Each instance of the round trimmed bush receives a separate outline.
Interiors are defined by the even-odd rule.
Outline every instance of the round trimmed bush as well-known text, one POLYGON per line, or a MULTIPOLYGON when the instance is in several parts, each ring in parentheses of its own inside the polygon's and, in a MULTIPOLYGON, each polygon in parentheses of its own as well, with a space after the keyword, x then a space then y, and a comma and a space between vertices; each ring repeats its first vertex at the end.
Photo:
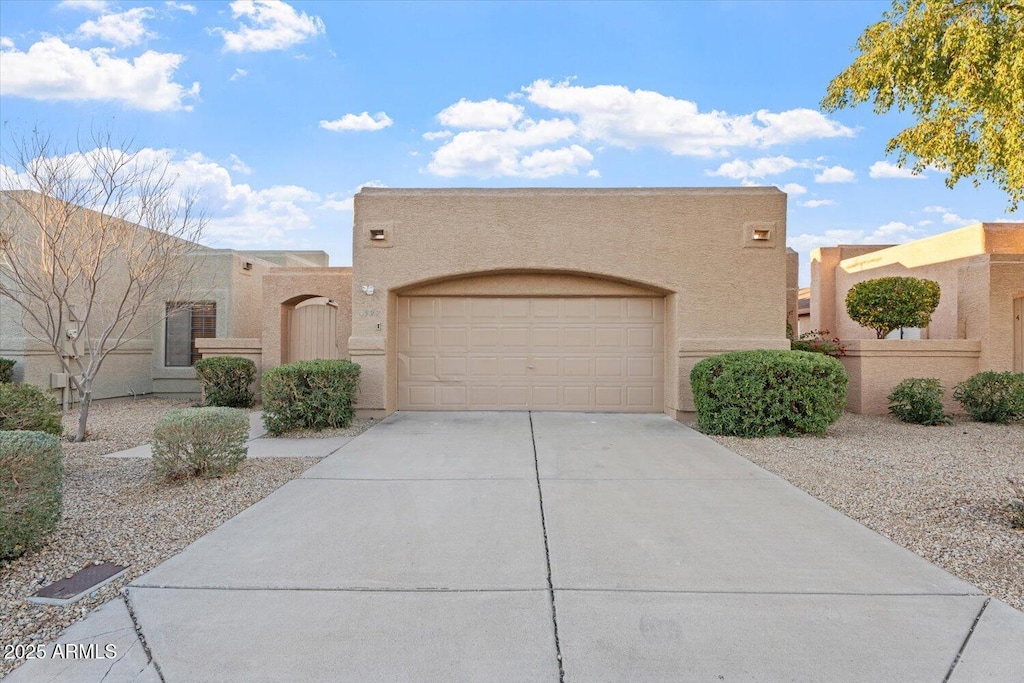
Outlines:
POLYGON ((45 537, 54 531, 61 517, 62 509, 63 461, 59 439, 54 435, 36 431, 0 431, 0 559, 12 559, 41 546, 45 537))
POLYGON ((822 354, 802 351, 757 350, 726 353, 701 360, 692 370, 690 376, 700 430, 710 434, 749 437, 780 435, 821 434, 841 416, 845 404, 848 377, 840 361, 822 354))
POLYGON ((859 282, 848 291, 845 300, 847 311, 851 319, 863 326, 876 331, 877 339, 884 339, 892 330, 911 327, 926 328, 940 300, 940 285, 935 281, 911 277, 891 276, 859 282))
POLYGON ((254 395, 250 388, 256 377, 256 366, 252 360, 240 357, 228 356, 217 356, 198 360, 194 365, 197 377, 202 385, 206 406, 245 408, 253 407, 254 395))
POLYGON ((890 404, 888 409, 889 413, 904 422, 928 425, 950 424, 952 420, 945 414, 942 402, 943 389, 938 379, 930 378, 911 378, 902 381, 895 387, 888 397, 890 404))
POLYGON ((1007 424, 1015 420, 1024 420, 1024 373, 987 371, 976 374, 954 387, 954 397, 974 420, 984 422, 1007 424))
POLYGON ((34 385, 26 384, 17 385, 0 382, 0 430, 24 430, 48 433, 59 437, 63 433, 60 408, 55 398, 34 385))
POLYGON ((217 477, 237 471, 246 457, 249 422, 247 412, 238 409, 221 407, 200 407, 175 410, 161 418, 155 426, 152 449, 153 467, 158 476, 171 481, 193 477, 217 477))

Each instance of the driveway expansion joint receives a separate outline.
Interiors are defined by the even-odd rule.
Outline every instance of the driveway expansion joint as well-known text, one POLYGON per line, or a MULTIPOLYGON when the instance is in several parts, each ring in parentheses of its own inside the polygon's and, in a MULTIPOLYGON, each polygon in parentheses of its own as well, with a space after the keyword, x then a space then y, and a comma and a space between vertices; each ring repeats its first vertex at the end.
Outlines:
POLYGON ((135 628, 137 642, 141 645, 149 663, 151 663, 161 683, 167 683, 159 664, 154 657, 146 639, 141 625, 138 619, 133 606, 128 588, 122 592, 122 597, 126 607, 129 616, 135 628))
POLYGON ((537 487, 544 544, 547 579, 551 610, 553 631, 558 669, 560 683, 564 683, 565 674, 559 637, 555 599, 555 589, 553 585, 549 545, 544 506, 541 480, 533 421, 532 411, 528 412, 530 428, 531 442, 533 453, 537 487))
POLYGON ((942 683, 948 683, 950 680, 974 632, 991 600, 991 598, 986 598, 982 605, 952 662, 942 683))

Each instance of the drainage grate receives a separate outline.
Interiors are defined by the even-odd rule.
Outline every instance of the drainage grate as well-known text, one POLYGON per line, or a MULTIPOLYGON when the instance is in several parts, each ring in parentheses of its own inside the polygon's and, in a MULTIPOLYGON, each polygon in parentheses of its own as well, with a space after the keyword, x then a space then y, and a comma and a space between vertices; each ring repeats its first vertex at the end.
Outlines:
POLYGON ((66 605, 76 602, 92 591, 104 586, 122 575, 127 571, 127 567, 106 562, 87 565, 72 575, 43 587, 33 595, 26 598, 30 602, 51 605, 66 605))

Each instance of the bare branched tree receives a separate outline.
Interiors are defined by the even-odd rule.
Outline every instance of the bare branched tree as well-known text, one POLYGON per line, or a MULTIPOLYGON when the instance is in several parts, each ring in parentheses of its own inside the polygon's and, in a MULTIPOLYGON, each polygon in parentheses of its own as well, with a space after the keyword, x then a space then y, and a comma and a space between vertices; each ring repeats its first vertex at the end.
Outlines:
POLYGON ((131 140, 113 140, 110 133, 94 133, 84 146, 80 141, 74 148, 58 147, 49 136, 36 131, 6 145, 0 188, 0 293, 21 307, 26 334, 53 350, 80 399, 76 441, 84 441, 95 381, 109 355, 138 337, 152 334, 153 327, 184 304, 164 305, 188 300, 193 289, 205 217, 198 208, 195 194, 180 189, 166 159, 136 150, 131 140))

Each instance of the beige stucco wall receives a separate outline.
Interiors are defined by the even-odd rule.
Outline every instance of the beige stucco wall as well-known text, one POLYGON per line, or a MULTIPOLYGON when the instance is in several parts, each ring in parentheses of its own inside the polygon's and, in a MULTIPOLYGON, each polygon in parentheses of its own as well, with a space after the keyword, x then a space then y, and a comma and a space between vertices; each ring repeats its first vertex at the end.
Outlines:
POLYGON ((865 280, 890 276, 910 276, 930 279, 939 283, 941 291, 940 301, 923 336, 930 339, 975 339, 981 342, 980 369, 1004 370, 1013 367, 1012 296, 1024 290, 1024 223, 981 223, 905 244, 880 248, 873 246, 863 247, 867 252, 856 253, 857 247, 835 247, 816 250, 812 256, 811 325, 822 325, 844 340, 873 339, 876 333, 855 323, 845 311, 845 295, 852 286, 865 280))
POLYGON ((263 277, 262 306, 262 369, 268 369, 282 364, 282 330, 286 323, 288 306, 309 298, 327 297, 335 300, 338 304, 337 319, 337 330, 339 350, 344 358, 348 358, 348 348, 352 322, 352 267, 307 267, 303 268, 285 268, 273 270, 263 277))
POLYGON ((798 336, 798 304, 799 282, 799 255, 795 250, 787 248, 786 252, 787 258, 787 282, 786 286, 787 314, 786 320, 791 332, 794 337, 798 336))
MULTIPOLYGON (((398 295, 416 287, 473 274, 501 274, 504 295, 523 295, 538 287, 557 294, 557 281, 538 274, 555 274, 555 278, 582 275, 595 281, 608 280, 666 295, 666 413, 693 410, 688 373, 697 360, 717 352, 746 348, 788 348, 785 332, 787 310, 786 195, 774 188, 556 189, 416 190, 365 188, 355 198, 353 247, 352 330, 349 348, 352 359, 363 366, 359 407, 364 412, 390 413, 397 408, 396 305, 398 295), (770 229, 771 239, 758 242, 750 239, 754 229, 770 229), (371 230, 384 230, 386 240, 371 240, 371 230), (362 292, 363 285, 374 287, 373 296, 362 292)), ((455 281, 444 284, 445 294, 470 293, 455 281)), ((587 293, 585 283, 577 279, 572 286, 577 294, 587 293)))
POLYGON ((945 390, 943 400, 945 410, 951 413, 963 411, 952 396, 953 386, 979 371, 981 344, 978 340, 888 340, 866 339, 846 342, 846 355, 840 358, 849 375, 847 410, 855 413, 872 414, 888 414, 888 396, 896 385, 907 378, 938 378, 945 390))

